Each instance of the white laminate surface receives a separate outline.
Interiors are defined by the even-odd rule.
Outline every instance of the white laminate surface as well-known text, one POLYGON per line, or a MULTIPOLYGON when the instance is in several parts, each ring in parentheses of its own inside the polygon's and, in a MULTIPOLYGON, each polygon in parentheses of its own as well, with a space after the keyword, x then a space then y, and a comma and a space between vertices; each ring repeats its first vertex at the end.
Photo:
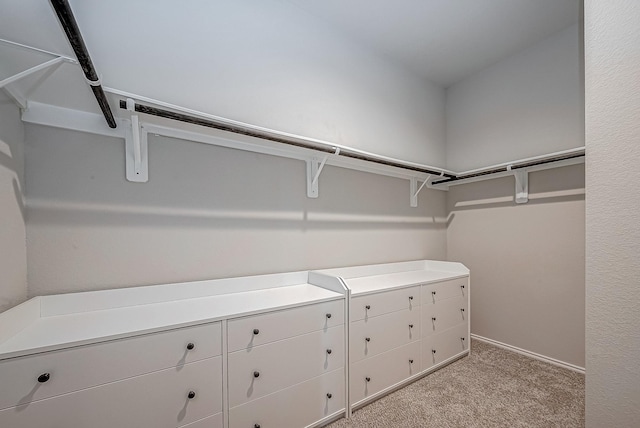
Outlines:
POLYGON ((64 348, 175 328, 268 311, 342 298, 341 294, 308 284, 300 284, 289 286, 156 303, 70 314, 37 318, 28 323, 20 332, 0 344, 0 360, 15 357, 64 348))
POLYGON ((425 270, 416 270, 414 271, 409 271, 384 274, 345 279, 344 281, 351 290, 352 295, 364 294, 390 290, 396 288, 405 287, 415 285, 424 284, 469 276, 465 273, 454 273, 445 271, 425 270))

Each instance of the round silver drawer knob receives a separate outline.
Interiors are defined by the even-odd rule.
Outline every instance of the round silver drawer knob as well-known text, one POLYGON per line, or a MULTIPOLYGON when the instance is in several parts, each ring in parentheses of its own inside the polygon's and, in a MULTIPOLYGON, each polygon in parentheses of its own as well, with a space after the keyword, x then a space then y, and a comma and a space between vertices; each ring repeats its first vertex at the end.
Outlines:
POLYGON ((196 394, 194 391, 189 391, 188 396, 189 399, 191 399, 195 398, 196 394))
POLYGON ((253 374, 254 378, 258 378, 260 376, 260 372, 258 371, 254 371, 253 374))
POLYGON ((260 331, 258 330, 260 329, 254 329, 253 332, 254 335, 258 335, 260 331))
POLYGON ((188 343, 187 348, 186 346, 187 350, 193 350, 195 347, 194 343, 188 343))
POLYGON ((37 380, 38 380, 39 383, 44 383, 48 381, 49 381, 50 377, 50 373, 44 373, 40 375, 37 380))

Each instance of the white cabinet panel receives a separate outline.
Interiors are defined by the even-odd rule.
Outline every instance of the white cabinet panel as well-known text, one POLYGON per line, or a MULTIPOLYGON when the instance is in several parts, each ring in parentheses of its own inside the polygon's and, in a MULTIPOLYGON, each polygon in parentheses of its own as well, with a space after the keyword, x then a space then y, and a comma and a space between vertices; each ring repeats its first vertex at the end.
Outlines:
POLYGON ((124 380, 0 411, 0 426, 14 428, 172 428, 193 422, 222 411, 222 397, 221 378, 222 374, 221 357, 217 356, 182 366, 124 380), (189 398, 189 391, 195 392, 195 397, 189 398))
POLYGON ((13 359, 0 362, 0 405, 1 409, 70 392, 172 367, 179 368, 188 363, 221 354, 221 329, 220 322, 136 337, 13 359))
POLYGON ((343 368, 334 371, 242 405, 230 409, 229 422, 229 428, 253 428, 257 426, 261 428, 302 428, 345 409, 344 384, 345 376, 343 368))
POLYGON ((231 407, 250 401, 303 381, 329 372, 344 366, 344 326, 342 325, 287 339, 230 353, 228 359, 229 401, 231 407))
POLYGON ((438 302, 434 303, 423 304, 422 309, 422 335, 425 337, 442 332, 461 323, 466 323, 468 319, 468 301, 467 297, 457 297, 436 301, 438 302))
POLYGON ((245 349, 250 349, 256 346, 310 332, 330 328, 344 323, 344 300, 338 300, 301 307, 231 320, 228 324, 228 344, 230 352, 245 349))
POLYGON ((190 423, 179 428, 223 428, 223 416, 221 412, 217 414, 200 420, 192 423, 190 423))
POLYGON ((413 309, 420 306, 420 286, 405 288, 396 290, 352 297, 350 307, 350 317, 351 321, 355 321, 388 313, 408 309, 413 309))
POLYGON ((355 363, 351 365, 350 376, 350 388, 351 402, 354 404, 410 377, 421 372, 420 355, 420 342, 416 341, 403 346, 355 363))
POLYGON ((460 353, 468 351, 469 347, 468 324, 464 323, 438 334, 428 337, 423 340, 423 354, 422 363, 425 370, 450 358, 460 353))
POLYGON ((468 298, 468 277, 462 278, 424 285, 422 289, 422 303, 424 304, 433 303, 440 300, 456 297, 461 297, 468 298))
POLYGON ((416 340, 421 339, 420 328, 420 314, 419 307, 415 307, 411 310, 407 309, 400 311, 360 320, 351 323, 350 330, 350 359, 352 363, 381 353, 416 340))

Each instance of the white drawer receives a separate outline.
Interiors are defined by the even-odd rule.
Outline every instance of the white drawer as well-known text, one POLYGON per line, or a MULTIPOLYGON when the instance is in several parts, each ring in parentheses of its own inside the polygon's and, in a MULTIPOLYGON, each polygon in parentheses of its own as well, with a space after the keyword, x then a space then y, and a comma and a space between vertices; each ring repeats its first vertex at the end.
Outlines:
POLYGON ((350 307, 350 317, 351 322, 388 313, 406 309, 415 310, 419 308, 420 304, 420 286, 405 288, 396 290, 354 297, 352 297, 350 307))
POLYGON ((249 350, 241 350, 230 353, 228 358, 229 402, 231 407, 250 401, 298 383, 329 372, 344 366, 345 359, 344 348, 344 326, 342 325, 280 341, 254 347, 249 350))
POLYGON ((229 428, 253 428, 257 426, 261 428, 300 428, 308 426, 324 418, 345 410, 345 400, 344 369, 339 369, 251 402, 230 409, 229 416, 229 428))
POLYGON ((258 315, 231 320, 228 324, 228 345, 230 353, 241 349, 250 349, 251 347, 315 331, 330 328, 344 323, 344 300, 332 301, 258 315))
POLYGON ((421 369, 420 358, 420 342, 412 342, 403 346, 367 359, 358 362, 351 365, 350 376, 351 381, 350 386, 350 393, 352 405, 402 381, 416 374, 420 373, 421 369))
POLYGON ((468 301, 467 297, 456 297, 437 301, 435 304, 426 304, 422 306, 422 331, 423 337, 425 337, 442 332, 461 323, 466 323, 468 319, 468 301))
POLYGON ((72 393, 0 411, 0 426, 17 428, 173 428, 191 423, 222 411, 221 358, 219 356, 185 365, 179 369, 173 368, 72 393), (187 398, 190 391, 195 391, 195 397, 191 399, 187 398))
POLYGON ((350 330, 350 360, 352 363, 381 353, 408 343, 421 338, 420 329, 420 315, 419 306, 411 310, 407 309, 375 317, 371 317, 351 323, 350 330))
POLYGON ((218 414, 205 418, 195 422, 184 425, 179 428, 223 428, 223 417, 222 413, 218 413, 218 414))
POLYGON ((423 369, 425 370, 463 352, 467 352, 469 348, 468 325, 464 323, 438 334, 428 337, 423 340, 423 352, 422 356, 423 369))
POLYGON ((435 283, 423 285, 422 292, 422 303, 425 304, 433 303, 440 300, 456 297, 467 297, 468 289, 468 277, 461 278, 435 283))
POLYGON ((0 385, 11 385, 10 388, 0 387, 0 409, 38 400, 172 367, 180 367, 186 363, 220 355, 221 351, 221 331, 220 322, 102 343, 7 360, 0 363, 0 385), (192 350, 187 349, 190 343, 194 345, 192 350), (39 383, 46 378, 45 374, 49 374, 48 380, 39 383))

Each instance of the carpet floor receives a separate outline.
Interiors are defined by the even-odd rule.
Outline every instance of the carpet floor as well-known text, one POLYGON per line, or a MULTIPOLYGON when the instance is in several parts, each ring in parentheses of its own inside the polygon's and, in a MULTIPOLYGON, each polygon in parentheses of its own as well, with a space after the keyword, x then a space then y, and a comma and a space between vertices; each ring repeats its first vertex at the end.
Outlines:
POLYGON ((473 339, 471 356, 463 358, 415 382, 356 411, 350 420, 341 419, 327 426, 331 428, 365 428, 483 427, 584 427, 584 375, 517 354, 473 339))

